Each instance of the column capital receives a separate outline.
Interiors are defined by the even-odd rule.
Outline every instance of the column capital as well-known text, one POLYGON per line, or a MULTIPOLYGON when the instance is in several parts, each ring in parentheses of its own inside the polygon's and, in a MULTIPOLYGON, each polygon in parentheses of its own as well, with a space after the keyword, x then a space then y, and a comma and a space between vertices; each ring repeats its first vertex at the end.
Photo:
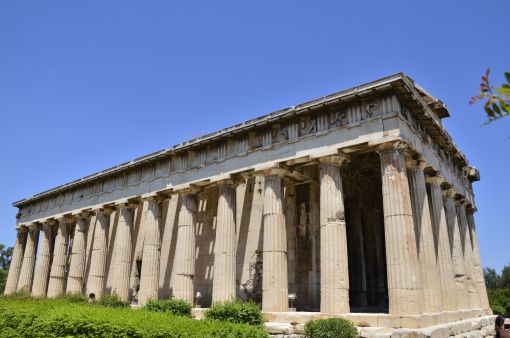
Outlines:
POLYGON ((115 209, 112 205, 105 205, 92 210, 90 212, 97 215, 99 213, 107 214, 108 215, 112 213, 115 209))
POLYGON ((275 168, 271 168, 261 171, 261 174, 266 177, 271 176, 275 176, 283 178, 287 172, 287 170, 282 168, 276 167, 275 168))
POLYGON ((148 193, 141 195, 140 199, 141 198, 143 200, 148 200, 146 201, 155 200, 157 199, 161 196, 158 196, 157 192, 150 192, 152 193, 148 193))
POLYGON ((40 226, 41 225, 37 222, 33 222, 35 223, 32 223, 27 226, 30 231, 36 229, 38 229, 40 226))
POLYGON ((389 152, 400 151, 404 151, 411 150, 411 147, 406 143, 401 140, 396 140, 398 141, 393 141, 384 143, 377 146, 376 148, 376 152, 380 155, 385 154, 389 152))
POLYGON ((235 185, 235 181, 232 179, 224 179, 216 181, 214 183, 219 186, 233 186, 235 185))
POLYGON ((422 157, 416 158, 410 157, 406 157, 406 165, 408 169, 414 170, 419 169, 423 170, 428 167, 429 167, 429 165, 422 157))
POLYGON ((194 195, 198 194, 202 190, 200 187, 192 185, 188 186, 190 187, 183 188, 177 191, 176 192, 180 195, 194 195))
POLYGON ((138 207, 139 206, 142 199, 142 197, 138 198, 128 198, 116 201, 113 207, 117 210, 118 210, 121 208, 129 208, 129 209, 138 207))
POLYGON ((350 161, 350 157, 344 153, 343 152, 339 152, 338 154, 322 157, 317 159, 320 164, 324 163, 329 164, 340 166, 341 166, 350 161))
POLYGON ((426 178, 426 183, 433 184, 441 185, 442 183, 446 182, 445 178, 437 173, 436 175, 432 176, 427 175, 426 178))
POLYGON ((42 224, 43 228, 45 226, 50 227, 58 223, 57 222, 55 219, 48 219, 43 221, 42 220, 42 224))
POLYGON ((224 179, 226 180, 222 180, 215 182, 214 182, 217 186, 220 191, 227 189, 235 189, 237 185, 238 185, 242 182, 232 179, 224 179))
POLYGON ((18 233, 22 233, 28 231, 28 225, 24 224, 18 224, 15 228, 18 233))
POLYGON ((457 206, 461 206, 465 207, 466 201, 464 196, 459 194, 457 194, 454 199, 456 207, 457 206))
POLYGON ((459 193, 453 188, 449 188, 447 189, 443 189, 442 191, 443 197, 448 198, 453 198, 459 193))
POLYGON ((67 215, 57 218, 57 221, 60 223, 65 223, 67 224, 72 223, 76 220, 73 216, 67 215))
POLYGON ((81 218, 87 218, 89 217, 94 213, 89 210, 85 210, 74 213, 71 215, 77 219, 77 220, 81 218))

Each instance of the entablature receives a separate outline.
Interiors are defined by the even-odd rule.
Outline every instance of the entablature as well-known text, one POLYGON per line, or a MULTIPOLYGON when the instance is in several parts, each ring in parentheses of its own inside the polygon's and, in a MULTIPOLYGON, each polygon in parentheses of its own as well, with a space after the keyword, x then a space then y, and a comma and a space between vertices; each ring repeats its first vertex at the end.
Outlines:
MULTIPOLYGON (((270 150, 277 153, 282 146, 302 142, 310 138, 316 138, 314 147, 345 144, 354 147, 358 144, 362 144, 375 137, 383 137, 387 129, 381 121, 389 116, 400 115, 404 117, 445 161, 451 164, 454 171, 462 172, 467 165, 467 161, 443 128, 437 115, 431 109, 431 103, 425 102, 424 93, 415 87, 414 82, 401 73, 269 114, 177 145, 171 148, 153 153, 16 202, 13 205, 22 209, 20 217, 66 204, 137 185, 143 182, 161 181, 170 176, 186 176, 181 174, 209 167, 222 167, 233 169, 240 169, 224 163, 228 160, 270 150), (319 136, 334 134, 334 136, 325 138, 319 136)), ((297 153, 300 147, 293 147, 297 153)), ((264 156, 256 155, 263 161, 264 156)))

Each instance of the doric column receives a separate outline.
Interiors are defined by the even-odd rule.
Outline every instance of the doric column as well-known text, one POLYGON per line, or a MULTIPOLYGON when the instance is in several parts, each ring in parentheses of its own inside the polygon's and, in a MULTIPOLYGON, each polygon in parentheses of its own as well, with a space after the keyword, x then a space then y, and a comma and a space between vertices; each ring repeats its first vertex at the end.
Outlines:
POLYGON ((194 192, 185 191, 181 194, 180 199, 181 204, 179 214, 177 240, 174 262, 174 272, 171 274, 175 276, 173 290, 173 297, 177 299, 181 299, 193 304, 193 300, 195 267, 195 241, 196 211, 197 207, 196 202, 196 196, 194 192))
POLYGON ((125 203, 119 205, 119 218, 116 233, 116 237, 113 249, 112 260, 111 266, 113 270, 112 290, 112 294, 116 294, 119 298, 127 302, 129 298, 129 290, 132 252, 132 234, 134 223, 134 209, 135 205, 125 203))
POLYGON ((436 258, 434 238, 434 229, 432 223, 426 186, 424 172, 423 171, 427 164, 423 161, 414 161, 408 161, 408 172, 413 211, 413 216, 417 241, 418 257, 421 274, 421 295, 422 311, 426 313, 442 311, 442 298, 437 296, 437 291, 441 289, 440 273, 436 258))
POLYGON ((47 292, 48 281, 52 256, 53 239, 52 232, 52 226, 56 223, 53 221, 49 221, 42 224, 41 228, 42 232, 42 236, 40 245, 37 256, 36 265, 33 284, 32 289, 32 297, 45 297, 47 292))
POLYGON ((214 264, 213 287, 212 302, 215 303, 236 298, 236 237, 235 208, 235 189, 231 180, 218 182, 219 192, 217 212, 217 217, 216 236, 214 252, 214 264))
POLYGON ((296 218, 297 214, 296 197, 296 190, 294 182, 291 180, 284 180, 285 217, 287 238, 287 250, 288 272, 288 289, 289 294, 297 294, 297 242, 297 232, 296 234, 297 227, 296 218))
POLYGON ((467 211, 468 230, 470 231, 472 242, 473 255, 474 273, 474 277, 478 294, 480 298, 480 308, 484 309, 488 309, 489 305, 485 283, 479 248, 477 238, 477 236, 473 212, 474 214, 475 208, 467 211))
POLYGON ((155 197, 148 197, 148 208, 146 216, 144 220, 145 224, 145 230, 143 251, 142 258, 142 264, 140 280, 140 287, 138 295, 138 301, 139 305, 143 305, 149 300, 158 300, 159 278, 159 267, 161 240, 159 225, 160 213, 159 200, 155 197))
POLYGON ((69 229, 70 223, 74 220, 64 218, 59 220, 59 223, 57 233, 55 240, 55 245, 53 253, 53 258, 50 273, 47 296, 48 298, 60 296, 65 293, 66 271, 66 267, 68 259, 67 252, 68 254, 69 236, 69 229))
POLYGON ((431 203, 434 229, 436 241, 436 245, 437 259, 440 273, 441 285, 441 296, 443 303, 443 311, 451 311, 457 309, 454 292, 454 272, 452 262, 452 257, 450 251, 450 246, 445 209, 443 205, 443 201, 441 187, 441 183, 445 180, 439 176, 433 176, 426 179, 430 185, 431 203))
POLYGON ((286 245, 287 239, 285 225, 285 219, 283 211, 283 193, 282 184, 283 170, 279 169, 273 169, 266 174, 265 179, 263 218, 263 256, 262 311, 276 311, 283 312, 288 310, 288 290, 286 245))
POLYGON ((460 232, 462 240, 463 250, 462 248, 463 256, 463 263, 465 271, 465 282, 466 288, 468 295, 468 309, 476 309, 480 308, 480 299, 477 290, 476 284, 474 278, 474 270, 472 246, 470 234, 467 221, 466 210, 464 203, 459 203, 456 207, 459 220, 460 232))
POLYGON ((162 213, 166 216, 162 221, 163 235, 162 235, 160 259, 159 296, 160 299, 166 299, 170 297, 171 293, 171 287, 172 273, 174 261, 177 231, 177 226, 176 222, 179 211, 178 208, 179 194, 172 194, 162 205, 162 213), (163 213, 166 207, 167 212, 163 213))
POLYGON ((462 246, 461 228, 460 219, 456 210, 456 204, 454 197, 456 193, 454 189, 443 190, 444 200, 444 204, 446 212, 446 217, 450 238, 450 250, 452 259, 453 275, 454 292, 457 309, 461 310, 469 308, 469 296, 467 286, 467 281, 462 250, 463 244, 462 246))
POLYGON ((341 174, 339 168, 347 157, 333 156, 321 160, 319 167, 320 181, 320 254, 321 276, 321 296, 320 311, 324 313, 350 313, 349 300, 349 282, 348 259, 346 226, 345 217, 344 197, 341 174))
POLYGON ((8 275, 4 292, 5 296, 16 292, 17 285, 19 277, 23 259, 25 243, 26 243, 27 232, 25 227, 20 227, 16 228, 17 234, 12 256, 8 275))
POLYGON ((28 233, 27 237, 26 244, 22 266, 17 286, 17 291, 24 291, 30 293, 32 288, 33 277, 34 271, 36 254, 38 242, 39 234, 39 229, 37 224, 31 224, 28 228, 28 233))
POLYGON ((99 209, 97 212, 92 248, 89 274, 87 278, 86 291, 86 295, 90 295, 92 292, 98 300, 103 294, 105 283, 105 271, 107 255, 107 236, 108 230, 110 209, 99 209))
POLYGON ((387 267, 389 303, 389 313, 397 315, 411 315, 420 313, 420 303, 419 284, 420 274, 418 261, 409 187, 404 154, 398 143, 378 149, 381 161, 382 184, 387 267))
POLYGON ((85 215, 80 215, 76 223, 73 241, 70 259, 70 265, 67 283, 66 293, 71 294, 82 294, 83 290, 83 284, 85 272, 86 248, 86 241, 88 229, 88 220, 85 215))

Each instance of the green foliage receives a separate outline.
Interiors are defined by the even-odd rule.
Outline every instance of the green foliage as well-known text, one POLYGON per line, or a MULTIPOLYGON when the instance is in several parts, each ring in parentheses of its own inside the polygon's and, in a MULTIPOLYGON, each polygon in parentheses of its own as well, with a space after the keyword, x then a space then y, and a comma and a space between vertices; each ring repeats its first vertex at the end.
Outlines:
POLYGON ((13 247, 10 247, 6 248, 4 244, 0 244, 0 270, 5 270, 7 271, 9 269, 10 263, 12 256, 13 251, 13 247))
POLYGON ((6 270, 0 270, 0 294, 3 294, 4 292, 7 279, 8 271, 6 270))
POLYGON ((267 333, 262 328, 253 326, 205 320, 197 320, 150 311, 144 309, 134 310, 130 308, 107 308, 91 304, 71 303, 61 299, 29 299, 22 301, 10 298, 0 297, 0 337, 63 337, 67 336, 80 337, 219 337, 241 337, 252 338, 267 337, 267 333))
POLYGON ((88 301, 87 297, 81 294, 67 294, 57 297, 58 300, 69 303, 87 303, 88 301))
POLYGON ((504 288, 510 288, 510 265, 507 265, 503 267, 500 278, 501 287, 504 288))
POLYGON ((120 299, 117 295, 112 295, 104 294, 106 295, 102 295, 102 296, 96 304, 100 306, 112 308, 121 308, 130 307, 129 303, 120 299))
POLYGON ((485 268, 483 272, 484 274, 485 283, 487 288, 490 289, 498 288, 500 285, 500 277, 496 271, 495 269, 489 268, 485 268))
POLYGON ((487 289, 488 294, 489 302, 491 308, 494 314, 498 314, 502 315, 510 313, 510 288, 497 288, 493 289, 487 289))
POLYGON ((10 264, 10 263, 12 256, 13 249, 12 247, 6 248, 4 244, 0 244, 0 294, 4 294, 3 293, 5 289, 5 285, 7 280, 8 271, 10 264))
POLYGON ((192 314, 191 312, 192 308, 191 304, 183 300, 149 300, 144 307, 147 311, 160 312, 168 313, 173 315, 187 317, 191 318, 192 314))
POLYGON ((494 269, 488 268, 484 268, 484 276, 487 289, 488 296, 489 302, 491 308, 495 314, 501 314, 501 315, 510 313, 510 264, 503 267, 501 274, 498 274, 494 269))
POLYGON ((18 291, 9 295, 2 295, 1 294, 0 299, 17 300, 27 300, 31 299, 31 294, 25 291, 18 291))
POLYGON ((339 318, 330 318, 328 319, 324 319, 314 320, 308 321, 305 325, 305 333, 306 337, 311 338, 355 338, 358 336, 358 332, 356 328, 353 323, 345 319, 339 318))
POLYGON ((510 264, 503 267, 500 275, 494 269, 490 268, 484 268, 484 275, 486 287, 491 289, 500 288, 510 288, 510 264))
POLYGON ((480 85, 480 94, 471 98, 470 103, 471 105, 478 101, 486 99, 487 100, 484 104, 484 108, 488 118, 488 120, 485 124, 489 123, 500 118, 510 115, 510 72, 505 72, 506 83, 505 83, 500 87, 495 87, 490 84, 489 79, 490 69, 487 69, 486 74, 482 77, 482 81, 480 85))
POLYGON ((241 300, 233 300, 215 304, 205 312, 205 318, 233 323, 241 323, 253 325, 263 325, 263 318, 262 313, 258 305, 252 301, 248 302, 244 302, 241 300))

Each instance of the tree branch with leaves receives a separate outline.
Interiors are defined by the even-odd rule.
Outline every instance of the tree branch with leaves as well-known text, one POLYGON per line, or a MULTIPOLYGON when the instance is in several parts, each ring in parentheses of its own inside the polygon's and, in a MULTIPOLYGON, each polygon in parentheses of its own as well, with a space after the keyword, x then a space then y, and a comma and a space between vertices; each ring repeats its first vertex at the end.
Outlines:
POLYGON ((485 125, 496 120, 510 115, 510 72, 505 72, 506 83, 503 83, 501 87, 493 87, 489 81, 490 69, 487 69, 486 74, 481 77, 482 81, 480 85, 480 94, 471 98, 470 103, 471 105, 481 100, 486 100, 484 104, 484 108, 487 115, 488 121, 482 125, 485 125))

